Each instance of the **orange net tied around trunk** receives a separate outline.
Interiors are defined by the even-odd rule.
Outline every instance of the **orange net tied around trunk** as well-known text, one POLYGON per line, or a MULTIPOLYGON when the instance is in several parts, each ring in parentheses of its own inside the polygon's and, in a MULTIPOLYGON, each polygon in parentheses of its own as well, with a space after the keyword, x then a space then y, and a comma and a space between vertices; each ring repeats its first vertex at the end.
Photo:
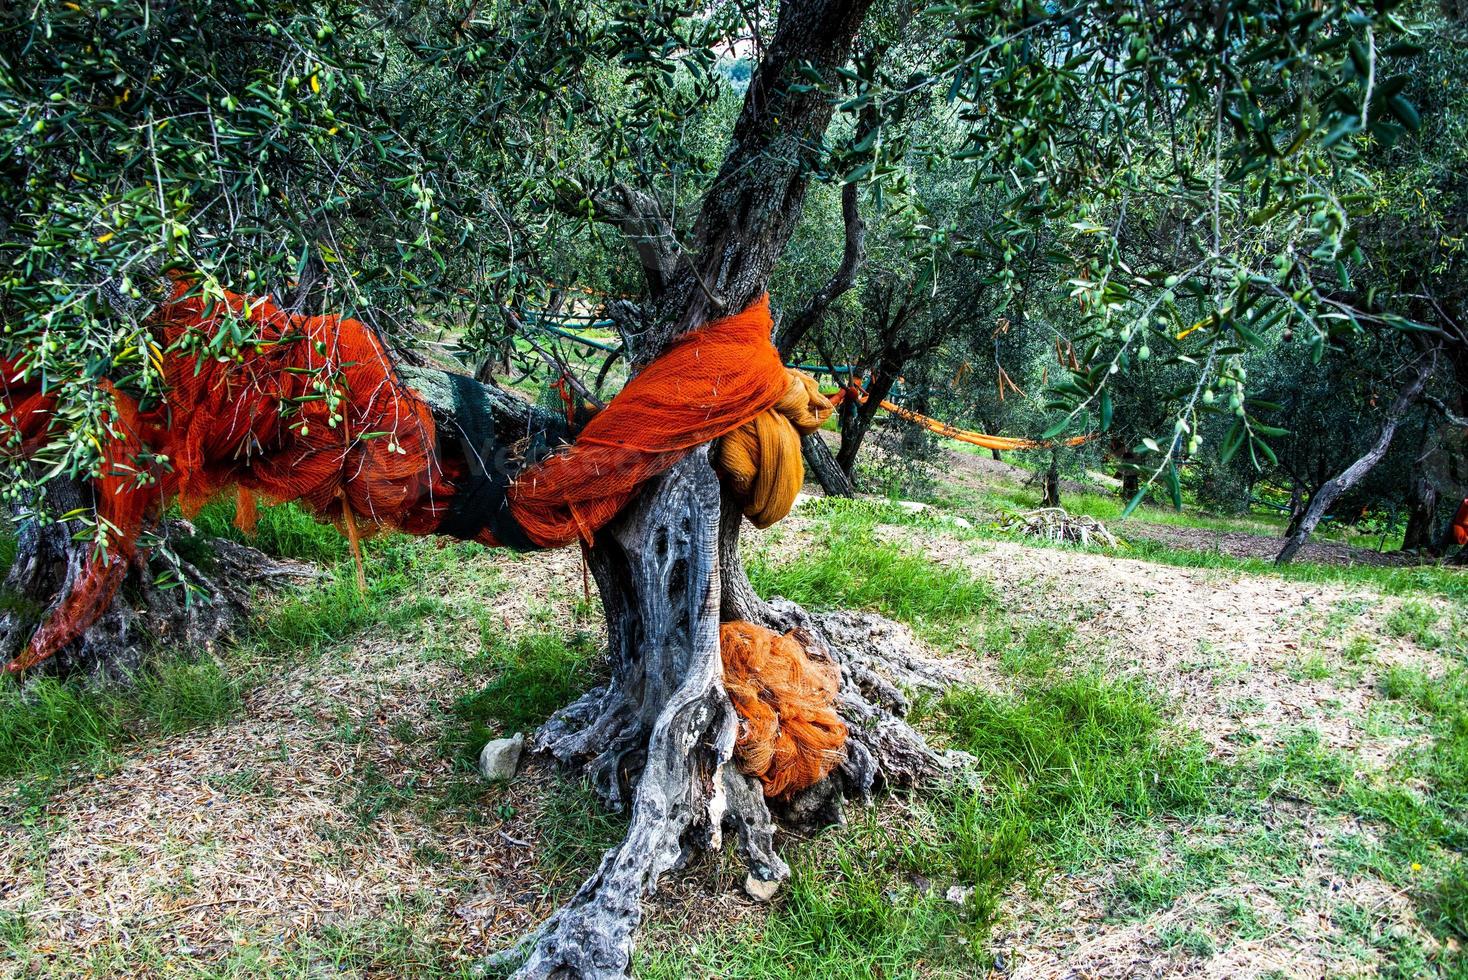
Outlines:
MULTIPOLYGON (((278 502, 293 501, 349 530, 387 528, 412 534, 449 533, 491 545, 550 548, 592 539, 650 480, 702 443, 717 442, 710 458, 753 522, 764 528, 787 514, 804 479, 799 437, 818 428, 833 410, 809 376, 785 369, 771 343, 768 299, 686 335, 633 378, 579 433, 574 443, 502 481, 489 495, 448 433, 440 433, 426 399, 400 380, 386 347, 366 323, 346 317, 293 315, 268 298, 228 293, 210 302, 180 280, 150 322, 167 393, 157 404, 142 406, 132 394, 105 385, 113 401, 93 492, 101 538, 90 561, 6 670, 22 672, 50 658, 96 622, 116 595, 130 566, 143 560, 138 541, 149 518, 175 498, 187 515, 227 490, 239 491, 238 520, 250 524, 256 495, 278 502), (229 320, 243 321, 246 340, 224 352, 212 344, 229 320)), ((757 640, 759 627, 736 622, 725 626, 731 695, 743 719, 738 764, 761 779, 768 795, 786 795, 825 775, 845 738, 832 706, 836 682, 794 637, 757 640)), ((1 361, 0 443, 30 455, 51 437, 56 400, 16 362, 1 361)))
POLYGON ((828 418, 832 408, 809 377, 786 369, 770 341, 771 322, 767 297, 763 296, 744 311, 709 324, 684 336, 634 377, 577 435, 574 445, 521 473, 510 490, 511 511, 527 535, 541 547, 555 547, 581 540, 590 542, 595 532, 619 512, 647 480, 664 472, 695 446, 734 434, 742 449, 717 449, 711 457, 733 489, 764 519, 777 520, 789 510, 804 474, 797 441, 767 432, 812 431, 828 418), (762 478, 758 480, 747 474, 752 459, 762 478))

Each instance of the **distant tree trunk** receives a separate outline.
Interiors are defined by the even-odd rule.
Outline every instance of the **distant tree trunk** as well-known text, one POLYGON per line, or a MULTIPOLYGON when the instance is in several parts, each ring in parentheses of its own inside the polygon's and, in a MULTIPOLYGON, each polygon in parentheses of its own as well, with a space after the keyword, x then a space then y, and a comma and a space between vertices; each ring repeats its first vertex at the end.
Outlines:
POLYGON ((807 465, 827 496, 855 497, 855 487, 850 477, 837 460, 818 433, 802 436, 802 452, 807 465))
POLYGON ((881 402, 889 396, 901 366, 889 367, 889 362, 897 358, 889 357, 878 364, 870 385, 866 390, 867 400, 854 405, 841 413, 839 419, 841 440, 836 457, 837 464, 855 486, 854 472, 857 457, 863 442, 870 429, 881 402))
POLYGON ((1434 359, 1424 354, 1414 365, 1409 377, 1386 414, 1376 440, 1367 452, 1338 475, 1325 483, 1313 498, 1275 560, 1277 564, 1288 564, 1304 544, 1320 521, 1339 498, 1358 483, 1385 455, 1403 418, 1421 394, 1431 373, 1434 359))
POLYGON ((1304 518, 1310 503, 1314 496, 1313 492, 1307 494, 1305 487, 1297 479, 1292 482, 1291 496, 1289 504, 1289 516, 1285 533, 1286 538, 1295 534, 1304 518))
POLYGON ((1140 488, 1140 475, 1135 465, 1138 456, 1129 448, 1123 448, 1119 454, 1119 460, 1122 465, 1118 467, 1117 477, 1120 481, 1119 495, 1128 502, 1135 497, 1140 488))
POLYGON ((1049 464, 1042 481, 1042 493, 1041 506, 1053 508, 1061 506, 1059 465, 1057 452, 1052 450, 1050 455, 1049 464))
POLYGON ((1433 530, 1436 520, 1438 491, 1419 469, 1415 468, 1409 483, 1408 518, 1401 550, 1432 552, 1434 548, 1433 530))
POLYGON ((1401 550, 1431 553, 1435 550, 1433 531, 1437 514, 1438 492, 1427 474, 1427 461, 1433 454, 1428 447, 1432 431, 1429 421, 1424 420, 1417 458, 1413 462, 1409 477, 1407 503, 1408 517, 1401 550))

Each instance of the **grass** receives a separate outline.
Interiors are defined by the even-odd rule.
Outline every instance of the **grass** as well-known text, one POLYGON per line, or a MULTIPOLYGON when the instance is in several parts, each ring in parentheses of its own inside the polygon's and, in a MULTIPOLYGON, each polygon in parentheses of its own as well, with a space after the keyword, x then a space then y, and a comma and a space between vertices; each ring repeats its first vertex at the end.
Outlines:
POLYGON ((951 640, 956 630, 998 611, 998 601, 991 587, 960 569, 936 566, 921 555, 875 537, 877 523, 928 523, 923 519, 879 503, 824 498, 801 511, 824 520, 827 525, 818 542, 795 560, 773 565, 758 554, 748 564, 749 579, 761 596, 779 595, 816 610, 839 608, 870 610, 909 623, 933 641, 951 640))
POLYGON ((220 658, 206 656, 194 659, 182 652, 162 651, 136 676, 130 689, 80 680, 37 679, 23 687, 0 677, 0 778, 14 780, 14 789, 22 798, 41 800, 69 771, 90 771, 107 763, 120 745, 159 733, 169 735, 222 722, 238 712, 244 690, 283 660, 313 655, 371 626, 398 628, 438 610, 437 600, 423 596, 409 597, 413 585, 438 564, 451 563, 456 552, 397 537, 372 540, 367 546, 368 591, 359 593, 344 541, 334 527, 318 524, 294 505, 261 508, 256 539, 245 539, 231 522, 231 510, 217 503, 204 508, 195 522, 201 533, 252 541, 283 557, 331 562, 322 581, 293 593, 243 628, 237 648, 220 658))
MULTIPOLYGON (((1423 917, 1442 937, 1468 938, 1468 872, 1457 855, 1468 841, 1468 677, 1393 668, 1380 681, 1392 716, 1431 736, 1388 773, 1369 773, 1304 726, 1230 766, 1215 762, 1141 680, 1095 673, 1070 626, 1012 616, 989 585, 882 538, 879 524, 939 529, 938 521, 878 503, 828 501, 803 510, 822 527, 796 560, 776 563, 756 550, 749 566, 756 588, 818 608, 864 608, 902 619, 940 646, 961 638, 995 660, 1002 689, 966 688, 918 699, 917 721, 937 742, 976 756, 983 787, 954 787, 884 800, 878 809, 852 814, 850 825, 784 848, 794 876, 772 911, 697 937, 685 935, 674 912, 641 946, 638 976, 957 977, 992 967, 987 940, 994 923, 1026 891, 1041 898, 1055 876, 1118 868, 1108 900, 1126 916, 1145 917, 1246 876, 1285 882, 1305 864, 1302 846, 1260 822, 1265 805, 1281 802, 1364 819, 1381 834, 1338 843, 1339 867, 1381 877, 1417 899, 1423 917), (1222 812, 1245 825, 1234 837, 1209 825, 1222 812), (1164 836, 1170 840, 1167 859, 1143 857, 1164 836)), ((257 676, 295 658, 317 656, 373 627, 394 630, 446 609, 443 601, 421 593, 424 579, 466 575, 463 551, 388 537, 368 542, 369 592, 358 594, 341 536, 290 508, 263 510, 259 540, 277 553, 326 563, 327 578, 288 597, 250 627, 240 651, 223 661, 163 660, 126 695, 44 680, 23 691, 0 685, 0 775, 37 783, 106 763, 119 745, 155 732, 172 733, 230 718, 257 676)), ((475 781, 467 764, 485 739, 533 727, 595 680, 597 637, 536 627, 508 638, 488 615, 479 615, 480 648, 461 664, 480 684, 444 708, 442 742, 465 773, 464 800, 485 811, 510 804, 475 781)), ((378 914, 337 923, 271 953, 268 942, 243 946, 219 964, 179 963, 183 976, 245 976, 339 972, 412 977, 457 975, 468 968, 441 944, 463 927, 407 895, 378 914)), ((563 896, 625 832, 623 818, 605 813, 585 786, 558 780, 537 819, 537 860, 552 892, 563 896)), ((1267 929, 1243 900, 1159 930, 1159 945, 1196 958, 1267 929)), ((1293 566, 1289 578, 1365 583, 1388 592, 1455 594, 1457 573, 1451 571, 1293 566)), ((365 826, 390 809, 432 797, 410 778, 390 776, 368 761, 353 771, 342 801, 365 826)), ((1330 911, 1340 928, 1407 971, 1442 966, 1420 949, 1382 933, 1380 914, 1339 904, 1330 911)), ((1400 604, 1385 631, 1429 649, 1455 641, 1452 617, 1419 600, 1400 604)), ((1175 564, 1274 572, 1272 565, 1141 544, 1117 553, 1175 564)), ((1374 636, 1352 635, 1341 655, 1347 664, 1374 664, 1374 636)), ((24 915, 0 916, 0 950, 27 944, 24 915)), ((1305 678, 1331 675, 1330 663, 1316 653, 1285 669, 1305 678)), ((200 529, 234 538, 226 507, 199 515, 200 529)), ((131 946, 109 969, 124 974, 137 965, 131 946)), ((940 526, 947 535, 981 537, 992 532, 940 526)), ((1335 624, 1342 633, 1359 609, 1335 624)))
POLYGON ((1386 622, 1387 632, 1394 637, 1410 639, 1424 649, 1435 650, 1445 646, 1449 639, 1438 630, 1439 612, 1428 605, 1417 601, 1409 601, 1403 603, 1391 613, 1386 622))
POLYGON ((812 980, 864 980, 871 978, 970 977, 960 943, 961 911, 935 890, 920 891, 899 873, 901 841, 874 821, 863 819, 852 830, 827 835, 819 843, 802 847, 792 866, 792 879, 780 900, 778 911, 763 922, 746 924, 693 942, 679 935, 663 936, 660 951, 648 942, 638 956, 635 974, 646 980, 676 980, 692 976, 808 978, 812 980))
POLYGON ((494 628, 487 620, 481 622, 481 632, 488 633, 482 653, 466 665, 471 672, 492 674, 486 685, 457 699, 452 710, 459 723, 449 739, 464 752, 474 752, 488 740, 517 732, 529 732, 591 685, 598 639, 583 630, 568 637, 556 631, 538 631, 507 639, 493 632, 494 628))
MULTIPOLYGON (((1381 680, 1381 693, 1414 713, 1428 731, 1427 745, 1402 751, 1385 770, 1363 770, 1349 754, 1325 745, 1316 731, 1303 727, 1289 734, 1278 747, 1251 755, 1246 780, 1265 797, 1307 802, 1327 814, 1341 814, 1369 822, 1375 829, 1368 834, 1349 824, 1336 841, 1333 859, 1344 875, 1370 874, 1414 898, 1423 921, 1444 941, 1468 942, 1468 869, 1461 855, 1468 843, 1468 669, 1455 667, 1435 678, 1416 668, 1395 666, 1381 680)), ((1434 961, 1422 949, 1404 947, 1404 940, 1355 923, 1353 927, 1373 947, 1388 950, 1393 957, 1422 957, 1422 973, 1434 966, 1450 976, 1468 975, 1468 965, 1447 952, 1434 961)))
MULTIPOLYGON (((1211 551, 1175 547, 1147 539, 1136 539, 1114 549, 1097 545, 1094 551, 1180 567, 1217 569, 1254 574, 1276 574, 1290 581, 1365 585, 1391 595, 1441 595, 1468 603, 1468 575, 1461 569, 1431 565, 1409 566, 1343 565, 1298 561, 1277 567, 1270 558, 1242 558, 1211 551)), ((1239 532, 1279 537, 1283 525, 1271 515, 1219 516, 1188 507, 1180 512, 1169 507, 1144 504, 1132 517, 1131 521, 1225 532, 1239 532)), ((1027 510, 1039 507, 1039 492, 1015 485, 989 484, 983 491, 947 486, 933 501, 958 513, 991 512, 996 509, 1027 510)), ((1111 494, 1068 492, 1062 495, 1062 505, 1072 514, 1090 516, 1107 523, 1113 532, 1126 539, 1127 522, 1117 523, 1126 502, 1111 494)), ((1350 534, 1328 531, 1316 533, 1317 538, 1350 542, 1350 534)), ((1000 533, 977 522, 981 534, 1000 537, 1000 533)), ((1037 546, 1069 547, 1026 540, 1037 546)), ((1355 536, 1364 542, 1373 536, 1355 536)))
MULTIPOLYGON (((984 804, 980 822, 988 830, 974 839, 984 846, 966 848, 958 865, 976 884, 988 876, 1000 854, 1004 864, 1021 870, 1039 860, 1075 863, 1093 856, 1089 846, 1106 832, 1118 816, 1142 820, 1162 811, 1179 812, 1202 806, 1214 778, 1202 740, 1172 733, 1154 698, 1139 682, 1084 673, 1071 675, 1054 674, 1031 681, 1014 693, 996 693, 982 689, 951 690, 936 706, 936 725, 950 737, 952 745, 975 756, 992 799, 984 804)), ((972 826, 975 814, 968 813, 961 822, 972 826)))
POLYGON ((23 687, 7 680, 0 680, 0 779, 12 780, 17 799, 38 802, 71 771, 91 771, 109 762, 120 744, 156 733, 171 735, 218 723, 234 715, 240 706, 240 684, 223 665, 211 658, 190 661, 176 655, 161 658, 150 670, 138 676, 134 690, 113 690, 88 686, 84 682, 40 678, 23 687))
POLYGON ((637 975, 651 978, 701 976, 837 978, 971 976, 990 965, 984 942, 1006 896, 1016 887, 1038 887, 1055 869, 1079 869, 1103 858, 1120 823, 1188 813, 1203 807, 1214 775, 1199 740, 1177 734, 1147 690, 1138 682, 1054 673, 1005 694, 970 687, 949 692, 926 709, 926 726, 978 759, 983 786, 956 786, 896 805, 900 813, 858 812, 848 827, 794 848, 791 883, 768 920, 693 941, 667 936, 660 952, 642 954, 637 975))

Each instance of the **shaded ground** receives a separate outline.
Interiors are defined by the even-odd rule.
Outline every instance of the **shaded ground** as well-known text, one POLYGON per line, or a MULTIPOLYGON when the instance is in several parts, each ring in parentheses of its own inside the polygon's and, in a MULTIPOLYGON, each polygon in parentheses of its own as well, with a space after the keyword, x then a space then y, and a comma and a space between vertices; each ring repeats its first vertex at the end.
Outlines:
MULTIPOLYGON (((1125 539, 1143 539, 1180 549, 1223 554, 1238 558, 1253 558, 1273 560, 1283 545, 1279 536, 1187 526, 1151 523, 1144 520, 1131 520, 1115 525, 1114 530, 1125 539)), ((1311 539, 1297 554, 1296 561, 1339 565, 1362 564, 1380 566, 1405 566, 1419 564, 1415 556, 1398 551, 1381 551, 1351 546, 1333 541, 1311 539)))

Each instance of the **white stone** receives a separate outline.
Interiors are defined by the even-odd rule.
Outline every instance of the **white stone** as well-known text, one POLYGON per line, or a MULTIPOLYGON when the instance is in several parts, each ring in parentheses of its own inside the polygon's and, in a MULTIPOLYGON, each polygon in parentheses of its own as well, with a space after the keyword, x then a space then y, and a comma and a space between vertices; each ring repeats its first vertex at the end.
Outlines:
POLYGON ((777 880, 769 881, 764 881, 756 878, 752 875, 747 875, 744 884, 745 891, 751 897, 758 901, 765 902, 771 901, 780 888, 781 882, 777 880))
POLYGON ((502 781, 511 779, 516 772, 524 744, 524 733, 518 733, 511 738, 503 738, 489 741, 481 751, 478 762, 478 768, 484 778, 490 781, 502 781))

